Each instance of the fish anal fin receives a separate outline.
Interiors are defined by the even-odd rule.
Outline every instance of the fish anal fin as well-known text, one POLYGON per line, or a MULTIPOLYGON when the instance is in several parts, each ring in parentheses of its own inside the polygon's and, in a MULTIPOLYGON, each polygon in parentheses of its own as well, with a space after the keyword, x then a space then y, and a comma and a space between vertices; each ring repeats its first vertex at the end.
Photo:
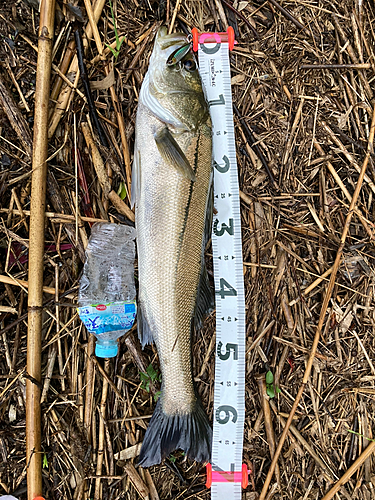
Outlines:
POLYGON ((164 127, 154 135, 154 136, 158 150, 164 161, 175 168, 179 173, 191 181, 195 181, 196 177, 194 172, 187 158, 167 127, 164 127))
POLYGON ((202 463, 209 462, 211 454, 212 432, 205 410, 198 399, 191 413, 170 415, 164 413, 162 407, 161 398, 159 398, 145 435, 140 454, 139 464, 143 467, 148 467, 158 464, 175 450, 182 449, 186 454, 188 458, 202 463))
POLYGON ((144 314, 142 305, 141 301, 138 301, 137 308, 137 329, 138 337, 140 341, 143 349, 147 344, 153 344, 153 337, 151 329, 144 314))

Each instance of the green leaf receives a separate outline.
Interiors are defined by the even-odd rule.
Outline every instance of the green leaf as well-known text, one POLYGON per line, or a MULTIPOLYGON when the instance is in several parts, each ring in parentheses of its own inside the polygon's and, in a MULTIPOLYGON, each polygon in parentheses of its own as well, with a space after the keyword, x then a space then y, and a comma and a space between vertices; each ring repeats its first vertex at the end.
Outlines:
POLYGON ((117 193, 122 200, 124 200, 126 198, 127 194, 127 190, 124 182, 120 182, 119 188, 117 192, 117 193))
POLYGON ((271 399, 275 397, 274 388, 273 390, 273 385, 267 385, 267 394, 271 399))
POLYGON ((120 40, 117 29, 116 22, 114 14, 111 0, 109 0, 110 7, 112 20, 113 22, 115 35, 116 43, 116 50, 106 44, 107 46, 111 51, 115 58, 116 60, 118 56, 120 51, 121 46, 125 39, 125 36, 120 40))
POLYGON ((277 394, 281 393, 281 389, 277 386, 275 386, 276 392, 277 394))
POLYGON ((173 463, 175 463, 176 459, 176 458, 175 456, 171 454, 169 457, 169 460, 173 463))
POLYGON ((157 372, 153 367, 151 363, 147 368, 147 373, 151 381, 155 381, 157 377, 157 372))
POLYGON ((268 371, 266 374, 266 384, 268 385, 273 383, 274 379, 274 377, 271 371, 268 371))
POLYGON ((124 35, 121 40, 119 40, 118 52, 119 51, 120 51, 121 46, 125 40, 126 37, 124 35))
POLYGON ((110 46, 109 44, 105 43, 105 44, 110 51, 111 51, 113 55, 117 60, 118 55, 119 55, 117 51, 110 46))
POLYGON ((43 460, 42 467, 44 468, 48 468, 48 461, 47 456, 44 452, 43 456, 43 460))
POLYGON ((157 391, 154 395, 154 401, 157 402, 161 394, 161 391, 157 391))

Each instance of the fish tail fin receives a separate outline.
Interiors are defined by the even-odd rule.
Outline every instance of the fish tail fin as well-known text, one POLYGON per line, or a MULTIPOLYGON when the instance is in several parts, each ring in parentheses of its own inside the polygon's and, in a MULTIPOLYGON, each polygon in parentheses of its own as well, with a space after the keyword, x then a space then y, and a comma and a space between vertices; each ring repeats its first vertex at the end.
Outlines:
POLYGON ((159 398, 145 435, 140 454, 139 464, 143 467, 147 467, 158 464, 171 453, 178 449, 182 449, 186 454, 188 458, 203 463, 209 461, 211 456, 212 432, 206 413, 199 399, 198 398, 192 412, 185 414, 168 415, 163 412, 161 399, 159 398))

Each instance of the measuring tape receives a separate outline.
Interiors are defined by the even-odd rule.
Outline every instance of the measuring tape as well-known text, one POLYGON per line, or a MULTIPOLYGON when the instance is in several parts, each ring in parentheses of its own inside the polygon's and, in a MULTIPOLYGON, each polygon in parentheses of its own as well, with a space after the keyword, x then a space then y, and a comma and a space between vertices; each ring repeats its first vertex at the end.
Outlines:
POLYGON ((246 487, 248 482, 248 472, 246 464, 242 464, 243 442, 245 411, 245 346, 246 336, 240 205, 232 104, 229 52, 235 44, 233 28, 229 28, 227 33, 206 33, 200 34, 194 27, 192 31, 194 51, 198 51, 200 74, 210 109, 213 134, 214 184, 214 204, 217 212, 214 216, 212 238, 214 269, 216 316, 216 340, 213 438, 211 463, 207 467, 207 487, 211 487, 211 498, 217 500, 240 500, 242 495, 242 487, 246 487))

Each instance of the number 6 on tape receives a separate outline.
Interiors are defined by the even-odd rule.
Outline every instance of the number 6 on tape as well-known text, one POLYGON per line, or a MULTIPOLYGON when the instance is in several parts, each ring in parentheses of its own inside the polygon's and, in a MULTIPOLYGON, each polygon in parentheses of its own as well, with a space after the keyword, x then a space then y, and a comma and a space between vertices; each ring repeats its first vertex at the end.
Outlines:
POLYGON ((214 194, 215 207, 217 212, 214 218, 212 236, 216 308, 216 343, 212 463, 207 466, 207 487, 211 487, 211 498, 215 500, 241 500, 242 488, 247 486, 248 472, 246 464, 242 464, 243 438, 245 411, 245 307, 243 273, 240 206, 233 118, 230 74, 229 51, 233 49, 235 43, 233 29, 229 28, 227 33, 207 33, 199 34, 196 29, 192 29, 193 49, 198 52, 200 72, 211 113, 213 136, 214 194))

